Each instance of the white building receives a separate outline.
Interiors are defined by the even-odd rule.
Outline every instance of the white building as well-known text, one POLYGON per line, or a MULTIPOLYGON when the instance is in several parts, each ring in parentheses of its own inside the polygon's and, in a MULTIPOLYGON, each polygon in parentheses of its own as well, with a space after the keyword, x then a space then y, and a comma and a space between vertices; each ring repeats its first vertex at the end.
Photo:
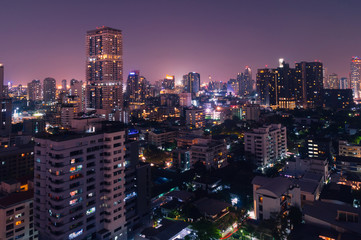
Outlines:
POLYGON ((271 124, 273 125, 266 126, 256 129, 250 132, 246 132, 244 136, 245 150, 248 155, 251 155, 254 160, 256 165, 260 166, 264 166, 270 163, 272 163, 286 156, 287 146, 287 140, 286 127, 282 127, 281 124, 271 124))
POLYGON ((361 158, 361 145, 352 144, 347 142, 348 141, 339 141, 339 155, 342 156, 356 157, 361 158))
POLYGON ((253 188, 254 212, 257 220, 270 219, 274 213, 276 214, 285 212, 291 206, 301 207, 301 199, 300 188, 298 185, 294 184, 292 180, 285 178, 279 177, 273 178, 269 178, 261 176, 257 176, 252 180, 253 188))
POLYGON ((35 217, 35 226, 39 233, 40 239, 119 239, 126 239, 127 231, 125 209, 125 158, 125 130, 119 123, 113 122, 91 123, 91 127, 84 127, 89 121, 85 118, 82 124, 78 124, 79 129, 73 127, 74 131, 56 134, 46 134, 40 135, 36 138, 34 175, 35 179, 34 213, 35 217))
POLYGON ((0 239, 24 239, 33 240, 38 239, 38 233, 34 230, 33 215, 33 196, 34 194, 32 186, 32 182, 22 185, 18 182, 14 181, 8 181, 6 182, 1 182, 0 185, 0 239))

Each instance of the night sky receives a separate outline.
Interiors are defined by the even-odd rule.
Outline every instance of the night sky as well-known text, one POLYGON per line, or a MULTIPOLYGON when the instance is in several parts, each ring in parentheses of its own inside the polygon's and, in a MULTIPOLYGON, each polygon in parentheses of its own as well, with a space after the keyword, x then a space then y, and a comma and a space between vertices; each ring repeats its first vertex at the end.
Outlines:
POLYGON ((24 84, 34 79, 43 79, 49 76, 56 78, 58 85, 61 80, 74 78, 84 80, 85 76, 85 32, 103 25, 123 30, 124 72, 124 81, 131 69, 140 70, 142 75, 152 82, 161 79, 167 74, 175 75, 178 81, 184 73, 195 71, 200 73, 202 82, 207 81, 210 74, 214 80, 226 81, 234 77, 248 65, 253 69, 253 78, 257 69, 265 66, 276 67, 281 56, 293 66, 295 61, 306 61, 321 60, 328 69, 329 74, 335 72, 341 77, 348 76, 350 68, 350 57, 361 54, 361 0, 249 0, 118 0, 114 1, 68 0, 49 1, 27 0, 3 0, 0 6, 0 60, 5 66, 5 81, 24 84))

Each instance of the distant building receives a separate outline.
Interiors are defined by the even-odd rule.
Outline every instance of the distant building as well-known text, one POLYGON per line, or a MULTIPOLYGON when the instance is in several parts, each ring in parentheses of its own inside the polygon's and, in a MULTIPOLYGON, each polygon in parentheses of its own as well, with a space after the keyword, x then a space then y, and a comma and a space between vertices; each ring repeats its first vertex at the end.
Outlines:
POLYGON ((54 102, 56 97, 56 80, 53 78, 45 78, 43 84, 43 100, 46 102, 54 102))
POLYGON ((63 91, 67 91, 67 80, 65 79, 63 79, 61 83, 62 83, 62 89, 63 91))
POLYGON ((192 94, 190 93, 186 93, 186 92, 184 93, 180 93, 179 96, 179 105, 181 106, 188 107, 192 106, 192 94))
POLYGON ((71 127, 71 123, 72 119, 76 118, 77 116, 77 106, 74 104, 62 104, 61 107, 60 113, 61 121, 61 125, 66 128, 70 128, 71 127))
POLYGON ((4 67, 1 63, 0 66, 0 137, 4 136, 9 137, 10 131, 11 133, 12 121, 12 101, 8 96, 8 95, 4 90, 4 67))
POLYGON ((28 95, 28 100, 33 101, 41 101, 43 99, 42 95, 42 91, 41 84, 40 80, 33 80, 32 82, 28 83, 28 89, 27 87, 28 95))
POLYGON ((72 97, 74 97, 74 99, 77 103, 77 112, 86 112, 86 105, 85 92, 85 88, 82 81, 79 81, 75 79, 72 79, 70 82, 69 96, 72 97))
POLYGON ((150 131, 148 137, 148 142, 158 147, 160 147, 169 142, 174 142, 176 137, 177 137, 177 131, 170 130, 172 131, 161 130, 155 129, 157 130, 150 131))
POLYGON ((246 104, 244 107, 245 115, 245 119, 248 121, 259 121, 260 113, 260 105, 256 104, 246 104))
POLYGON ((140 72, 137 70, 130 72, 127 79, 126 96, 128 101, 131 102, 144 102, 145 100, 148 96, 148 90, 149 84, 145 77, 141 76, 140 77, 140 72))
POLYGON ((93 30, 87 31, 86 38, 86 79, 87 87, 86 96, 87 108, 96 109, 104 115, 106 119, 115 120, 120 117, 115 115, 114 110, 121 110, 123 106, 123 50, 122 31, 108 27, 103 26, 93 30))
POLYGON ((282 127, 281 124, 273 124, 259 128, 258 128, 244 134, 245 151, 249 156, 250 159, 254 160, 255 164, 259 166, 265 166, 276 161, 285 157, 287 149, 287 140, 286 127, 282 127))
POLYGON ((170 75, 165 75, 167 76, 163 79, 162 84, 162 88, 166 90, 174 90, 175 88, 175 77, 170 75))
POLYGON ((252 181, 253 187, 253 192, 254 210, 256 219, 259 220, 269 219, 273 217, 272 214, 277 214, 286 212, 290 207, 290 206, 301 207, 301 196, 300 187, 293 183, 290 179, 279 177, 273 178, 269 178, 260 176, 256 176, 252 181))
POLYGON ((200 90, 200 74, 195 72, 189 72, 189 73, 183 76, 184 91, 192 94, 192 97, 196 96, 200 90))
POLYGON ((333 73, 334 74, 330 74, 328 77, 328 89, 339 89, 340 87, 340 82, 337 74, 333 73))
POLYGON ((349 82, 348 78, 342 77, 344 78, 340 78, 340 82, 339 89, 347 89, 351 88, 349 86, 349 82))
POLYGON ((351 88, 353 92, 353 95, 355 99, 359 99, 361 96, 361 58, 360 58, 356 56, 351 59, 351 64, 350 69, 351 67, 350 78, 351 88))

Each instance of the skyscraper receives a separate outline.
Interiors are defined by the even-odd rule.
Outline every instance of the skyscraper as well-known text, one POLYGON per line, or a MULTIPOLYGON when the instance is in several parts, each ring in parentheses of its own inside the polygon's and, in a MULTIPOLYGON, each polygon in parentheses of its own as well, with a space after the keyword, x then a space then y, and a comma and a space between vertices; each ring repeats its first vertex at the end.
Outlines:
POLYGON ((62 82, 62 90, 65 91, 67 90, 67 83, 66 79, 63 79, 62 82))
POLYGON ((28 100, 33 101, 38 101, 42 100, 42 93, 41 84, 40 80, 33 80, 32 82, 28 83, 28 100))
POLYGON ((122 31, 104 26, 87 32, 86 39, 86 64, 87 98, 87 107, 99 110, 106 115, 106 118, 109 119, 111 113, 115 110, 121 110, 123 106, 122 89, 123 76, 122 31))
POLYGON ((333 73, 328 76, 328 82, 327 87, 328 85, 327 89, 339 89, 340 85, 340 82, 337 74, 333 73))
POLYGON ((145 77, 141 76, 138 70, 137 70, 130 72, 127 79, 126 96, 130 102, 144 102, 148 94, 148 82, 145 77))
POLYGON ((165 75, 167 76, 163 79, 162 84, 162 88, 168 90, 174 90, 175 86, 175 77, 170 75, 165 75))
POLYGON ((277 92, 276 90, 277 88, 275 79, 275 75, 272 70, 268 69, 269 68, 266 68, 262 69, 258 69, 256 78, 256 82, 257 90, 259 101, 261 105, 270 106, 274 106, 278 104, 277 92))
POLYGON ((238 83, 239 81, 239 95, 241 96, 245 96, 252 92, 254 87, 253 86, 252 76, 252 72, 250 68, 247 65, 243 73, 238 73, 237 78, 238 83))
POLYGON ((190 93, 192 93, 193 98, 200 90, 200 74, 195 72, 189 72, 189 73, 183 76, 183 83, 185 92, 190 93))
POLYGON ((4 85, 3 86, 4 82, 4 68, 3 64, 0 64, 0 99, 3 95, 3 91, 4 85))
POLYGON ((53 102, 55 101, 56 93, 56 80, 53 78, 45 78, 43 84, 43 100, 46 102, 53 102))
POLYGON ((12 106, 12 102, 9 98, 7 94, 5 94, 3 86, 4 78, 4 67, 1 63, 0 66, 0 136, 9 136, 11 129, 12 106))
POLYGON ((361 96, 361 58, 360 58, 356 56, 351 59, 351 66, 350 79, 351 87, 353 91, 354 97, 355 99, 359 99, 361 96))
POLYGON ((340 82, 339 89, 349 89, 348 78, 342 77, 341 79, 340 77, 340 82))
POLYGON ((299 79, 299 84, 302 85, 302 95, 303 107, 310 107, 312 108, 322 106, 323 102, 322 98, 323 82, 323 64, 320 62, 301 62, 296 64, 296 72, 301 75, 297 76, 299 79))

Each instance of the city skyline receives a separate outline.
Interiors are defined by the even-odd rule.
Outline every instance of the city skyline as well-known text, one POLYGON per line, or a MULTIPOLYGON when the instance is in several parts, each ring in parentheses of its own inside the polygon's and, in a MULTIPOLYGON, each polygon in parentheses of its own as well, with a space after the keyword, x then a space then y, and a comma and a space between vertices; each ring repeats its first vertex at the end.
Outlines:
POLYGON ((49 4, 44 1, 34 1, 30 3, 13 4, 9 2, 3 3, 7 12, 0 14, 0 20, 7 23, 3 28, 0 62, 5 65, 5 81, 24 85, 34 79, 43 79, 47 77, 54 77, 59 85, 62 79, 73 79, 85 80, 84 46, 84 32, 103 25, 122 30, 124 42, 124 75, 137 68, 151 83, 164 78, 166 74, 175 75, 177 84, 181 81, 183 75, 194 71, 200 73, 202 83, 208 81, 208 76, 212 75, 212 80, 227 81, 231 78, 235 78, 238 72, 242 72, 247 65, 255 72, 266 65, 271 68, 277 66, 278 58, 284 58, 292 67, 295 62, 320 60, 330 73, 336 73, 340 77, 349 77, 351 57, 361 55, 361 49, 357 43, 361 41, 361 33, 351 31, 358 27, 357 18, 357 4, 361 7, 361 3, 356 1, 341 2, 335 1, 320 1, 315 2, 304 1, 302 5, 283 1, 265 2, 231 1, 226 5, 217 1, 177 2, 156 1, 151 3, 141 1, 134 3, 109 1, 103 4, 101 9, 108 9, 102 13, 94 15, 99 6, 94 2, 84 5, 85 1, 49 4), (273 10, 271 15, 268 10, 271 6, 273 10), (21 26, 22 31, 15 32, 21 26), (67 9, 67 16, 62 14, 67 9))

